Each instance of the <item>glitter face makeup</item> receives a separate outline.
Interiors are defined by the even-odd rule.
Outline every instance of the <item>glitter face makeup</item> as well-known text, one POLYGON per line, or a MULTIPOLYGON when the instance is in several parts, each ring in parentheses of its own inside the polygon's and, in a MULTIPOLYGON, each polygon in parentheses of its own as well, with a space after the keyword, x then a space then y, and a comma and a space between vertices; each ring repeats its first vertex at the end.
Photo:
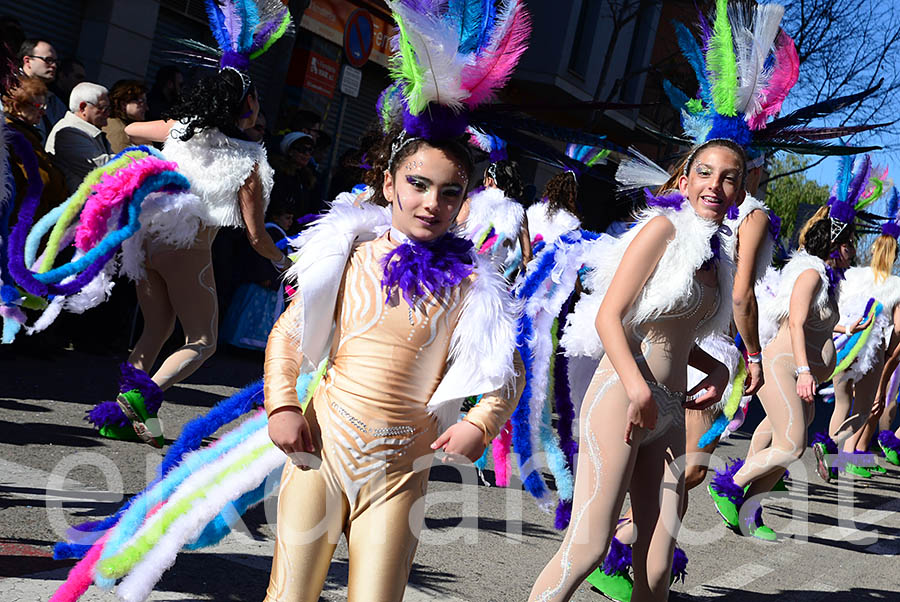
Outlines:
POLYGON ((742 170, 741 161, 734 151, 724 147, 711 146, 698 153, 688 173, 679 178, 679 191, 687 198, 695 212, 702 218, 721 223, 731 208, 743 200, 744 191, 742 187, 742 170))

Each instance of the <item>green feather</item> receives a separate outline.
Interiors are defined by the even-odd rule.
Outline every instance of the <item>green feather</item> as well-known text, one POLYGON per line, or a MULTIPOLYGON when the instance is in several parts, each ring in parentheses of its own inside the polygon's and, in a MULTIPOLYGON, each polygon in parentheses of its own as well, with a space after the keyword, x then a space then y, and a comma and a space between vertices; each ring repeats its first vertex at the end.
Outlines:
POLYGON ((406 25, 399 14, 395 12, 394 17, 398 30, 398 52, 392 55, 390 61, 390 69, 391 77, 396 81, 404 82, 404 91, 410 113, 414 115, 420 114, 425 108, 427 103, 422 96, 422 87, 424 79, 424 67, 418 63, 414 48, 410 40, 406 25))
POLYGON ((282 21, 278 28, 265 43, 262 47, 250 54, 250 59, 255 59, 270 49, 270 47, 284 35, 291 23, 291 17, 289 12, 286 12, 282 21))
POLYGON ((604 149, 598 152, 597 152, 595 156, 586 162, 586 166, 590 167, 596 164, 601 160, 604 159, 610 155, 611 151, 610 149, 604 149))
POLYGON ((692 114, 698 114, 704 111, 702 101, 699 99, 690 99, 684 106, 685 110, 692 114))
POLYGON ((855 206, 855 211, 861 211, 875 202, 880 198, 884 190, 884 182, 882 179, 875 177, 870 178, 870 182, 873 186, 872 192, 869 196, 861 198, 859 202, 855 206))
POLYGON ((716 0, 716 13, 712 35, 709 41, 707 56, 707 68, 711 72, 713 101, 718 113, 725 116, 734 116, 738 113, 736 108, 738 83, 737 64, 734 50, 731 26, 727 14, 727 0, 716 0))

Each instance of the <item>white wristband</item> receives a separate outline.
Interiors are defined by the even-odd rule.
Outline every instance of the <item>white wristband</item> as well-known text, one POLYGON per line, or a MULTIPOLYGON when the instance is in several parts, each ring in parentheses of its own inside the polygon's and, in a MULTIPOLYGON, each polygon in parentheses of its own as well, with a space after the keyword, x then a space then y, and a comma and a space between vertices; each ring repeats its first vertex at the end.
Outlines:
POLYGON ((807 365, 803 365, 805 366, 798 366, 795 371, 794 374, 795 374, 795 378, 798 378, 800 374, 809 373, 811 372, 809 366, 807 365))
POLYGON ((749 355, 747 359, 748 363, 759 364, 761 364, 762 360, 762 358, 761 354, 756 354, 754 355, 749 355))

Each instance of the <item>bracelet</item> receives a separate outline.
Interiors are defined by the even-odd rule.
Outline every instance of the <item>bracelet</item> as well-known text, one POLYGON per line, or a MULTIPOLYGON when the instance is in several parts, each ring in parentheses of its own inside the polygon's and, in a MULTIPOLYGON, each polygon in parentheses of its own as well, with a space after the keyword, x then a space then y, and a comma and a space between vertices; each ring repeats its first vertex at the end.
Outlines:
POLYGON ((803 365, 805 366, 799 366, 795 369, 794 374, 796 380, 797 377, 798 379, 800 374, 807 373, 807 374, 811 372, 809 366, 807 365, 803 365))
POLYGON ((762 362, 761 352, 756 353, 758 354, 748 354, 748 358, 747 359, 748 363, 757 364, 761 364, 762 362))
POLYGON ((749 351, 747 355, 750 357, 759 356, 760 356, 762 352, 761 350, 759 351, 751 353, 749 351))

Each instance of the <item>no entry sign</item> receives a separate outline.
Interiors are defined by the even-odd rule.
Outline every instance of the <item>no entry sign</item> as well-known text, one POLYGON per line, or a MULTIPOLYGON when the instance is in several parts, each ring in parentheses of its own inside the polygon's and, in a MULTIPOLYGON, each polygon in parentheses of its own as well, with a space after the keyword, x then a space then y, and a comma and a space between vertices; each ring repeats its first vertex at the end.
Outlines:
POLYGON ((347 60, 350 65, 357 68, 362 67, 367 61, 372 53, 373 47, 374 26, 371 14, 366 9, 355 9, 347 19, 344 31, 344 49, 347 60))

